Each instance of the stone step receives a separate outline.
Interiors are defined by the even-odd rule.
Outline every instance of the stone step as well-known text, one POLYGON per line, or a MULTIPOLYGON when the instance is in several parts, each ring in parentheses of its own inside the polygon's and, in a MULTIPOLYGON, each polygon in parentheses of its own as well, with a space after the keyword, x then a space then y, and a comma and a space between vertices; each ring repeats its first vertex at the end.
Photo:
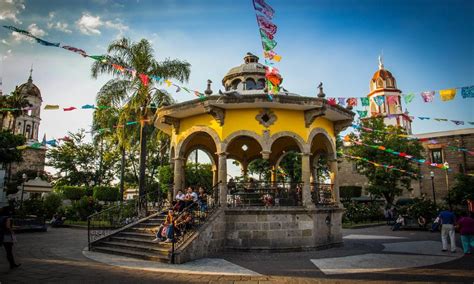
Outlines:
POLYGON ((155 238, 155 234, 151 233, 144 233, 133 231, 123 231, 118 234, 117 235, 117 236, 122 237, 131 237, 138 238, 142 239, 151 240, 155 238))
POLYGON ((126 236, 114 236, 110 238, 111 241, 115 241, 132 243, 137 244, 151 244, 158 245, 161 247, 171 248, 171 243, 159 243, 153 242, 153 239, 148 239, 138 238, 126 236))
POLYGON ((156 261, 167 263, 169 263, 169 259, 168 256, 166 256, 150 252, 132 251, 126 249, 107 247, 97 246, 92 248, 93 251, 101 252, 102 253, 119 255, 124 256, 141 259, 156 261))
POLYGON ((149 222, 145 221, 145 222, 140 223, 134 226, 135 228, 135 226, 142 227, 156 227, 160 226, 163 222, 153 221, 149 222))
POLYGON ((159 254, 167 256, 169 252, 170 248, 168 247, 162 247, 161 248, 160 243, 143 243, 139 244, 119 241, 104 241, 98 244, 99 247, 110 247, 120 249, 125 249, 130 251, 141 252, 147 252, 159 254))
POLYGON ((136 226, 126 229, 126 232, 133 232, 149 234, 154 234, 158 228, 157 226, 149 227, 139 227, 136 226))

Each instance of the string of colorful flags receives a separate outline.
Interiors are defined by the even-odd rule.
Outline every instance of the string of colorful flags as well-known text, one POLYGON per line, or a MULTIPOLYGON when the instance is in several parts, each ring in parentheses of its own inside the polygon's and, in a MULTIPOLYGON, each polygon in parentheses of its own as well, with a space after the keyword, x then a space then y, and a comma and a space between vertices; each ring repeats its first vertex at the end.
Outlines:
MULTIPOLYGON (((333 105, 350 106, 354 107, 359 105, 359 100, 361 106, 369 106, 371 101, 379 106, 384 105, 386 101, 390 105, 395 104, 399 105, 400 103, 398 95, 389 96, 355 97, 328 97, 328 104, 333 105)), ((436 94, 437 92, 440 96, 441 101, 449 101, 454 99, 457 93, 457 90, 460 90, 462 95, 463 99, 474 98, 474 85, 469 86, 459 87, 436 91, 426 91, 419 93, 424 103, 429 103, 433 102, 436 94)), ((415 92, 411 92, 407 94, 402 94, 401 97, 407 105, 413 101, 416 96, 415 92)))
POLYGON ((354 139, 351 139, 347 134, 344 138, 344 141, 348 142, 352 142, 357 145, 364 146, 389 153, 396 156, 402 157, 412 162, 414 162, 420 164, 425 164, 429 166, 438 168, 446 170, 450 168, 444 165, 445 164, 432 163, 424 159, 417 158, 404 152, 401 152, 395 151, 391 149, 381 145, 370 145, 354 139))
POLYGON ((172 81, 168 79, 160 77, 155 75, 151 75, 137 72, 135 69, 119 65, 108 61, 107 56, 103 55, 91 55, 87 54, 85 50, 71 46, 67 45, 62 45, 59 43, 55 43, 49 42, 38 37, 25 30, 23 30, 13 26, 4 26, 3 27, 17 33, 24 35, 33 39, 38 43, 45 46, 62 48, 87 58, 87 57, 105 64, 111 65, 119 74, 128 72, 132 75, 132 79, 138 77, 142 84, 146 86, 153 80, 160 85, 166 84, 167 87, 176 87, 176 92, 180 92, 182 90, 190 94, 193 94, 203 101, 206 97, 206 95, 196 90, 191 89, 183 86, 172 81))
POLYGON ((374 162, 362 157, 349 155, 339 151, 338 153, 343 156, 351 159, 365 161, 363 162, 369 163, 375 166, 376 167, 381 167, 390 170, 398 171, 404 173, 417 177, 419 175, 417 174, 412 172, 397 168, 395 166, 381 163, 374 162))
MULTIPOLYGON (((439 144, 437 140, 433 139, 425 138, 419 138, 415 136, 406 134, 401 134, 396 132, 392 132, 374 129, 366 127, 356 124, 352 124, 351 127, 356 129, 360 131, 372 132, 383 133, 387 134, 396 135, 399 137, 415 140, 417 140, 421 142, 428 142, 428 144, 439 144)), ((474 150, 471 150, 466 148, 449 145, 449 142, 447 148, 451 149, 450 150, 466 152, 470 155, 474 155, 474 150)))
MULTIPOLYGON (((21 150, 23 150, 29 148, 38 149, 46 146, 47 145, 54 147, 58 145, 59 141, 71 141, 71 137, 65 136, 61 138, 56 139, 46 140, 46 136, 45 135, 42 142, 35 142, 29 143, 19 146, 17 146, 16 149, 21 150)), ((129 121, 123 124, 117 124, 110 128, 101 128, 96 130, 86 131, 86 133, 103 133, 112 131, 114 129, 123 128, 126 126, 130 126, 137 125, 141 123, 146 123, 152 121, 149 119, 144 119, 146 120, 134 121, 129 121)), ((11 149, 15 149, 15 148, 8 148, 11 149)))
POLYGON ((266 84, 268 89, 268 96, 271 101, 273 99, 272 94, 276 94, 279 92, 282 81, 282 77, 280 74, 278 69, 273 66, 274 64, 272 61, 280 62, 281 58, 274 50, 277 44, 278 43, 273 39, 277 31, 277 26, 272 21, 275 11, 265 0, 253 0, 253 5, 255 10, 257 23, 259 27, 259 32, 262 44, 263 52, 265 60, 264 60, 266 84))

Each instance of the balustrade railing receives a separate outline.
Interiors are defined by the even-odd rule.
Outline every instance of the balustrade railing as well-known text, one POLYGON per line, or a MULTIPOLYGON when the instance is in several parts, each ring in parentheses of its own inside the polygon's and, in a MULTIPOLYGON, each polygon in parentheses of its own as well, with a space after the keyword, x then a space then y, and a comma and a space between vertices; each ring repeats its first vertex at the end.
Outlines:
POLYGON ((311 183, 310 186, 312 199, 315 204, 318 205, 327 206, 331 206, 335 205, 335 202, 333 192, 333 184, 313 183, 311 183))
POLYGON ((278 182, 259 182, 253 181, 251 182, 246 182, 228 183, 228 192, 227 203, 229 207, 265 206, 302 206, 302 183, 278 182))
POLYGON ((117 205, 111 206, 106 209, 88 216, 87 220, 88 230, 88 246, 90 251, 92 243, 102 238, 113 234, 125 226, 135 222, 149 214, 163 210, 164 199, 160 195, 160 189, 150 192, 131 200, 126 200, 117 205))

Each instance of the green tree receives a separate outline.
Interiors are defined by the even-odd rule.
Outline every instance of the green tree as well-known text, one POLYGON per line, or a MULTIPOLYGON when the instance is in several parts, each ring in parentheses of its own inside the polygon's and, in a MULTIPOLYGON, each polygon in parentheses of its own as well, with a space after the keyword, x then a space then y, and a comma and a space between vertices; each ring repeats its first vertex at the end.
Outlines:
POLYGON ((455 180, 455 184, 449 192, 448 201, 455 205, 459 205, 466 206, 468 200, 474 200, 474 177, 468 175, 462 174, 458 174, 455 180))
MULTIPOLYGON (((147 147, 147 135, 150 131, 148 125, 145 121, 151 119, 153 115, 153 109, 165 104, 171 100, 165 91, 155 88, 155 79, 150 77, 149 84, 143 84, 137 74, 145 74, 159 77, 165 79, 175 79, 182 82, 189 80, 190 70, 190 64, 184 61, 167 59, 163 61, 159 62, 154 58, 154 52, 150 43, 145 38, 137 42, 133 42, 126 38, 122 38, 111 43, 108 47, 107 62, 136 70, 136 75, 129 72, 119 72, 110 64, 104 64, 99 61, 95 62, 92 66, 92 76, 95 78, 102 74, 113 75, 115 78, 107 82, 105 86, 104 92, 99 93, 97 102, 107 102, 122 106, 118 114, 118 119, 119 123, 123 124, 130 120, 135 121, 140 121, 139 136, 139 171, 138 178, 139 192, 141 197, 145 192, 147 147)), ((126 134, 122 134, 124 128, 118 130, 118 137, 124 141, 121 143, 122 151, 126 147, 124 140, 129 140, 126 134)), ((137 141, 136 137, 133 141, 137 141)))
POLYGON ((13 134, 11 130, 0 130, 0 161, 4 166, 13 162, 18 162, 22 160, 22 151, 17 149, 16 147, 25 144, 25 137, 22 135, 17 135, 13 134))
POLYGON ((281 161, 280 164, 280 168, 284 170, 286 180, 292 183, 295 182, 300 182, 301 180, 301 155, 298 153, 293 151, 289 151, 281 161))
MULTIPOLYGON (((63 142, 60 146, 53 148, 47 152, 48 166, 54 167, 58 171, 54 179, 54 183, 57 185, 88 186, 93 183, 98 184, 97 180, 99 171, 99 154, 100 152, 94 144, 84 142, 85 138, 85 131, 82 129, 75 133, 69 133, 69 140, 63 142)), ((109 177, 109 181, 113 180, 113 175, 108 172, 113 170, 113 162, 109 162, 106 166, 102 165, 102 169, 100 171, 102 177, 109 177)))
POLYGON ((268 181, 270 179, 271 169, 269 161, 261 158, 251 161, 248 165, 248 170, 250 174, 255 174, 259 176, 259 181, 262 181, 262 177, 264 181, 268 181))
POLYGON ((202 164, 200 163, 196 164, 187 162, 185 170, 186 183, 186 187, 189 186, 197 187, 201 186, 205 189, 208 190, 212 188, 212 164, 202 164))
MULTIPOLYGON (((361 131, 359 135, 353 133, 350 135, 351 139, 356 140, 368 145, 374 145, 374 147, 369 147, 355 144, 347 149, 348 153, 353 156, 358 156, 377 163, 382 164, 391 165, 397 168, 410 172, 419 173, 419 168, 416 163, 398 155, 394 155, 375 148, 381 145, 387 149, 413 156, 418 158, 421 157, 422 147, 419 141, 399 136, 400 134, 407 135, 406 131, 402 127, 389 126, 385 125, 382 118, 372 118, 361 121, 361 125, 375 131, 361 131)), ((392 204, 395 197, 400 195, 404 189, 410 190, 412 178, 417 180, 418 176, 412 176, 407 173, 375 166, 363 160, 349 160, 356 163, 358 172, 367 177, 369 185, 367 189, 372 195, 383 197, 388 204, 392 204)))
POLYGON ((18 86, 16 86, 14 91, 9 95, 11 96, 7 96, 6 102, 7 108, 10 108, 14 110, 9 111, 9 112, 13 118, 9 123, 8 129, 10 129, 14 130, 16 123, 16 119, 20 116, 25 112, 23 108, 32 106, 29 102, 25 95, 20 92, 18 86))

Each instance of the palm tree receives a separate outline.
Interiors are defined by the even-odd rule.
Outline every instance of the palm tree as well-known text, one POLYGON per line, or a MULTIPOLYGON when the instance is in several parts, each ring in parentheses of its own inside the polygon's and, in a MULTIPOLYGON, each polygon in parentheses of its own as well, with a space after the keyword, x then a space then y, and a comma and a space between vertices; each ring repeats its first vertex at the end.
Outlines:
MULTIPOLYGON (((182 82, 189 80, 190 70, 190 64, 185 61, 166 59, 160 62, 155 60, 153 48, 147 40, 143 39, 138 42, 133 42, 126 38, 122 38, 112 42, 108 47, 107 64, 97 61, 93 63, 91 71, 93 79, 102 74, 114 75, 114 79, 109 80, 98 93, 97 104, 107 103, 114 107, 120 107, 116 114, 120 125, 131 120, 140 120, 139 144, 140 142, 139 174, 138 183, 140 196, 144 196, 146 190, 145 183, 145 170, 147 151, 146 147, 148 128, 145 120, 153 118, 152 106, 160 107, 173 101, 166 92, 155 87, 156 82, 151 77, 149 84, 143 84, 137 74, 145 74, 166 79, 174 79, 182 82), (111 63, 135 70, 136 74, 129 72, 117 72, 111 63)), ((132 142, 136 140, 133 134, 126 128, 119 128, 117 132, 117 138, 123 154, 127 145, 126 141, 132 142)), ((98 122, 108 121, 99 111, 95 116, 98 122)), ((141 208, 143 213, 145 200, 140 200, 141 208)))
POLYGON ((15 133, 16 121, 17 118, 25 113, 24 109, 23 108, 32 106, 25 95, 19 91, 19 89, 17 85, 14 90, 11 94, 11 95, 6 98, 6 104, 8 108, 15 109, 9 111, 10 115, 14 118, 10 120, 10 123, 8 127, 10 129, 15 133))

